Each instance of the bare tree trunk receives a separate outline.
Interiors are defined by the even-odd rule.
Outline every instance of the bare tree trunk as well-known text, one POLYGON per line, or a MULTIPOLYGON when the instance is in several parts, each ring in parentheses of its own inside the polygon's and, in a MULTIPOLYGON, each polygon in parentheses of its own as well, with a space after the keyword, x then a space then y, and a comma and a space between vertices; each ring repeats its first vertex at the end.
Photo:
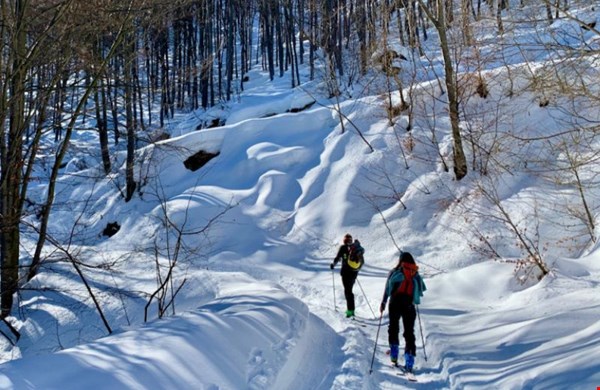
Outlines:
MULTIPOLYGON (((136 188, 136 184, 134 176, 134 166, 136 135, 136 127, 133 109, 134 105, 132 67, 135 65, 132 59, 135 54, 135 47, 132 39, 128 38, 124 45, 124 60, 125 64, 124 69, 124 94, 126 117, 127 143, 126 166, 126 195, 125 199, 128 203, 132 198, 136 188)), ((127 36, 131 36, 131 33, 127 36)))
POLYGON ((447 33, 448 28, 445 17, 445 6, 441 4, 442 0, 438 0, 437 15, 434 15, 423 2, 423 0, 418 0, 420 5, 436 28, 438 32, 444 61, 445 77, 445 81, 448 97, 448 107, 453 139, 453 151, 454 173, 457 180, 460 180, 466 176, 468 169, 466 158, 462 143, 462 138, 459 123, 459 114, 458 87, 448 40, 447 33))
POLYGON ((273 2, 272 8, 273 16, 275 20, 275 30, 277 46, 277 56, 279 68, 279 77, 283 77, 285 73, 284 43, 282 27, 282 23, 280 9, 278 2, 273 2))
POLYGON ((111 164, 109 151, 108 132, 106 112, 106 102, 103 78, 100 78, 99 85, 94 94, 94 98, 96 109, 96 119, 99 136, 99 140, 104 171, 107 176, 111 172, 111 164))
POLYGON ((445 22, 446 28, 449 28, 454 22, 454 0, 444 0, 444 5, 440 4, 437 8, 441 7, 445 9, 445 22))
POLYGON ((499 34, 503 34, 504 32, 504 30, 502 18, 502 3, 501 5, 502 0, 497 0, 496 18, 497 22, 498 30, 499 34))
POLYGON ((314 80, 315 74, 315 59, 316 43, 318 38, 317 31, 317 23, 316 0, 309 0, 309 5, 310 9, 309 14, 310 23, 309 27, 310 31, 310 39, 309 41, 310 45, 309 50, 310 80, 314 80))
POLYGON ((463 38, 465 42, 465 45, 469 46, 473 46, 473 36, 470 21, 470 16, 471 0, 461 0, 461 12, 462 24, 463 38))
MULTIPOLYGON (((550 1, 548 0, 544 0, 546 7, 546 12, 549 24, 551 24, 553 21, 552 9, 551 8, 550 1)), ((497 0, 499 1, 501 0, 497 0)))
POLYGON ((111 73, 114 77, 114 93, 110 78, 107 79, 107 94, 111 110, 111 114, 113 126, 114 142, 116 146, 119 141, 120 135, 119 130, 119 126, 118 99, 118 89, 120 85, 119 80, 119 70, 115 60, 113 60, 112 63, 113 69, 111 69, 111 73))
POLYGON ((226 100, 230 101, 232 92, 233 72, 234 57, 235 49, 234 36, 235 30, 234 26, 235 24, 233 7, 234 7, 232 0, 228 0, 226 8, 227 8, 227 20, 226 18, 227 32, 226 51, 227 55, 226 62, 226 100))
MULTIPOLYGON (((0 314, 3 318, 11 313, 13 302, 13 297, 17 290, 19 277, 20 231, 21 208, 20 193, 22 174, 23 136, 27 125, 25 117, 25 82, 28 70, 26 60, 27 56, 26 35, 27 27, 26 6, 27 2, 22 0, 16 0, 14 4, 14 14, 10 16, 14 21, 14 37, 11 43, 11 50, 6 64, 10 69, 8 85, 10 99, 8 101, 8 135, 7 144, 2 157, 2 169, 1 186, 2 190, 0 236, 0 279, 0 314)), ((2 10, 4 20, 7 21, 8 11, 3 1, 2 10)))

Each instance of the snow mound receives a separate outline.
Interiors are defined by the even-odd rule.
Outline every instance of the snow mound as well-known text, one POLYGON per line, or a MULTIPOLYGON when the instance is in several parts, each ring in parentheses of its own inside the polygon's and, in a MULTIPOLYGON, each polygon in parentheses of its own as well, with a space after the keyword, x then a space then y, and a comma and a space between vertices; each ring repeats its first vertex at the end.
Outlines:
POLYGON ((334 331, 310 313, 306 305, 273 284, 255 281, 244 273, 222 274, 215 299, 183 315, 153 322, 145 326, 142 332, 133 330, 114 335, 89 344, 58 352, 50 359, 46 356, 29 357, 4 364, 0 367, 0 389, 73 389, 90 388, 163 389, 167 388, 222 389, 240 389, 291 388, 293 382, 301 388, 317 388, 331 381, 329 357, 339 348, 334 331), (306 355, 311 356, 308 371, 297 372, 297 361, 306 355), (46 373, 43 375, 31 375, 33 371, 46 373))

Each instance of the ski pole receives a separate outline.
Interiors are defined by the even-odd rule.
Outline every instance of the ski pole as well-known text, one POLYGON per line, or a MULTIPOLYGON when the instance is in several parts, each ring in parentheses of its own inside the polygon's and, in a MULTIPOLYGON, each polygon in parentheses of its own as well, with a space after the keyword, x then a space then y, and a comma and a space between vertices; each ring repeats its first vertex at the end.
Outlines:
POLYGON ((383 314, 383 310, 380 315, 377 331, 376 336, 375 344, 372 357, 369 373, 370 374, 372 374, 373 370, 374 358, 375 358, 376 350, 378 342, 378 337, 379 335, 382 322, 383 314))
POLYGON ((425 361, 427 361, 427 355, 425 346, 425 342, 424 340, 422 327, 418 305, 414 305, 416 306, 416 310, 419 323, 420 332, 423 346, 423 349, 425 361))
POLYGON ((360 288, 367 303, 372 313, 374 318, 376 318, 376 315, 370 304, 369 300, 368 300, 363 288, 358 279, 358 276, 356 280, 360 288))
POLYGON ((337 307, 335 293, 335 278, 334 271, 332 268, 331 272, 332 276, 333 295, 334 310, 337 312, 337 307))

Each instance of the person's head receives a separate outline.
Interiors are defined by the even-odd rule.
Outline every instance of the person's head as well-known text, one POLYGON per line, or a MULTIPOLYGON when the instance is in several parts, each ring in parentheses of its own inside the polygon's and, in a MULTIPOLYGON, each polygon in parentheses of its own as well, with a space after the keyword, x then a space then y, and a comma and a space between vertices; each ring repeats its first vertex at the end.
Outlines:
POLYGON ((412 255, 408 252, 401 252, 399 259, 398 265, 400 266, 404 263, 415 264, 415 261, 412 255))
POLYGON ((351 234, 347 233, 344 237, 343 242, 346 245, 351 245, 353 242, 353 238, 351 234))

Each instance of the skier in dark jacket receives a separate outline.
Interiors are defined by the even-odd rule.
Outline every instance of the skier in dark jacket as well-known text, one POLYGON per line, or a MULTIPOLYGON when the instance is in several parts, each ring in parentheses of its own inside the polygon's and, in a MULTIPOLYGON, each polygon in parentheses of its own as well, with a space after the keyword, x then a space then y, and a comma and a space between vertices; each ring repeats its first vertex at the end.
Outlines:
POLYGON ((383 314, 388 298, 390 298, 389 307, 389 315, 388 338, 390 349, 390 357, 393 364, 398 366, 399 342, 399 323, 401 318, 404 330, 403 336, 405 341, 404 358, 405 356, 405 370, 412 373, 416 354, 416 348, 414 328, 416 316, 416 310, 415 305, 420 304, 420 299, 426 289, 424 282, 418 272, 418 268, 412 255, 407 252, 402 252, 399 257, 399 261, 396 267, 390 271, 387 279, 383 297, 379 311, 383 314))
POLYGON ((338 262, 342 263, 340 273, 342 280, 346 302, 347 304, 346 317, 353 317, 355 310, 354 294, 353 294, 352 290, 360 269, 364 263, 364 258, 363 256, 364 250, 361 246, 359 240, 354 240, 350 234, 346 234, 344 237, 343 244, 339 249, 337 254, 330 266, 332 270, 338 262))

